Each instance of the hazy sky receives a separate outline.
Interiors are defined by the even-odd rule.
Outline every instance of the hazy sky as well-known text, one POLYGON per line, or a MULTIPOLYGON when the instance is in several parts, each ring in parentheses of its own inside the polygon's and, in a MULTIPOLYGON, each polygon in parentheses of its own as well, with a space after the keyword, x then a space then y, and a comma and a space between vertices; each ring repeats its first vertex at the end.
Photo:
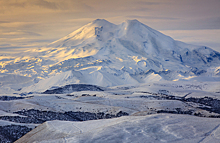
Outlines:
POLYGON ((13 49, 18 49, 17 47, 27 48, 30 47, 42 46, 60 38, 70 33, 84 25, 98 18, 103 18, 113 23, 118 24, 122 23, 125 19, 136 19, 145 24, 177 40, 189 43, 208 46, 216 50, 220 51, 220 0, 0 0, 0 53, 13 49))

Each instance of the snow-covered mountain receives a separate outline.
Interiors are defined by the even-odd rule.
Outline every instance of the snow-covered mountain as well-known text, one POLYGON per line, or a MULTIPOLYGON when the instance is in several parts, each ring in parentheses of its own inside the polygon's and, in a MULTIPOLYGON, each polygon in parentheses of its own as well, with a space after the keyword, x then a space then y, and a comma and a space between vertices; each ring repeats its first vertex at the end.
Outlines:
POLYGON ((1 91, 10 91, 9 87, 15 90, 21 89, 22 92, 41 92, 54 87, 77 83, 92 84, 106 87, 119 85, 145 83, 150 81, 171 80, 171 81, 195 79, 199 81, 200 77, 217 77, 212 80, 219 80, 220 70, 220 53, 204 46, 196 46, 177 41, 143 24, 136 20, 128 20, 118 25, 113 24, 103 19, 97 19, 64 37, 44 47, 36 49, 32 49, 20 54, 14 55, 1 55, 1 81, 1 91), (15 86, 18 82, 21 84, 15 86))
POLYGON ((220 114, 220 53, 204 46, 196 46, 177 41, 135 20, 129 20, 117 25, 102 19, 97 19, 68 35, 44 47, 33 49, 17 54, 0 54, 0 142, 15 142, 19 143, 28 142, 122 142, 141 142, 145 141, 154 142, 219 142, 220 134, 220 126, 219 122, 220 114))

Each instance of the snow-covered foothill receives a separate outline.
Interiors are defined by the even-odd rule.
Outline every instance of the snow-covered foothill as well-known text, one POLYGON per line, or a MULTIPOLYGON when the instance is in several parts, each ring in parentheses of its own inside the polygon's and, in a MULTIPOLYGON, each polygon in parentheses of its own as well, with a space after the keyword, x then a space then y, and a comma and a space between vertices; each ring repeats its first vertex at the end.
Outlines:
POLYGON ((39 126, 15 142, 18 143, 26 142, 30 143, 35 141, 43 143, 60 142, 69 142, 73 143, 78 142, 82 143, 99 142, 186 142, 190 143, 199 142, 218 142, 220 138, 220 130, 219 119, 201 118, 184 115, 167 115, 164 114, 160 115, 136 116, 122 117, 115 119, 109 119, 98 121, 75 122, 59 121, 53 121, 47 122, 39 126), (210 124, 205 124, 208 122, 210 124))

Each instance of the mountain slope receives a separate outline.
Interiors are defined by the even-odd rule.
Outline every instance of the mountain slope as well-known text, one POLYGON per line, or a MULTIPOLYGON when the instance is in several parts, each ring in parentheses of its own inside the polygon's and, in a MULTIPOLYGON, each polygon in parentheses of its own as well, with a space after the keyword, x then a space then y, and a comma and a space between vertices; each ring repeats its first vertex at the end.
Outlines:
MULTIPOLYGON (((92 84, 103 86, 114 86, 118 85, 143 83, 151 81, 168 80, 186 80, 194 78, 192 77, 213 76, 215 77, 220 75, 220 53, 204 46, 196 46, 173 40, 172 38, 161 33, 143 24, 136 20, 128 20, 118 25, 113 24, 103 19, 98 19, 90 23, 64 37, 44 47, 37 49, 32 49, 18 55, 13 55, 1 57, 1 69, 2 76, 10 76, 13 74, 30 77, 32 80, 20 87, 16 85, 16 88, 11 84, 4 82, 1 83, 2 89, 7 90, 4 88, 10 87, 16 90, 25 86, 30 85, 30 86, 22 89, 21 92, 40 91, 44 91, 54 86, 63 86, 67 84, 81 83, 92 84)), ((219 81, 219 78, 214 79, 219 81)))
POLYGON ((82 142, 88 143, 93 142, 104 142, 108 143, 113 142, 141 142, 145 141, 150 142, 186 142, 190 143, 199 142, 219 142, 219 120, 217 119, 200 118, 196 117, 175 115, 165 115, 156 115, 140 116, 136 117, 134 116, 122 117, 115 119, 111 119, 99 121, 91 121, 76 123, 78 122, 62 121, 49 121, 45 123, 40 125, 35 129, 30 132, 17 141, 16 143, 28 142, 35 142, 33 141, 42 142, 82 142), (53 134, 50 133, 53 132, 53 134))

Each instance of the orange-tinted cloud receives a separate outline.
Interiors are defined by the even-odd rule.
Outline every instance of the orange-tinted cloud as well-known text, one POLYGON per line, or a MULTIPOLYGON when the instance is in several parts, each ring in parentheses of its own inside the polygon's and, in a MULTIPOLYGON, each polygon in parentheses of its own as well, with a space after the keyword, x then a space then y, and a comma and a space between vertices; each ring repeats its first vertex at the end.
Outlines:
POLYGON ((118 24, 127 19, 137 19, 153 28, 160 30, 194 30, 215 29, 220 29, 220 15, 219 17, 220 9, 220 0, 181 0, 183 1, 175 0, 62 0, 0 0, 0 38, 4 38, 4 40, 0 40, 0 45, 14 44, 15 46, 19 41, 19 44, 23 43, 24 45, 30 42, 39 43, 38 45, 43 45, 47 41, 49 42, 60 38, 89 22, 97 18, 103 18, 108 20, 111 22, 118 24))

